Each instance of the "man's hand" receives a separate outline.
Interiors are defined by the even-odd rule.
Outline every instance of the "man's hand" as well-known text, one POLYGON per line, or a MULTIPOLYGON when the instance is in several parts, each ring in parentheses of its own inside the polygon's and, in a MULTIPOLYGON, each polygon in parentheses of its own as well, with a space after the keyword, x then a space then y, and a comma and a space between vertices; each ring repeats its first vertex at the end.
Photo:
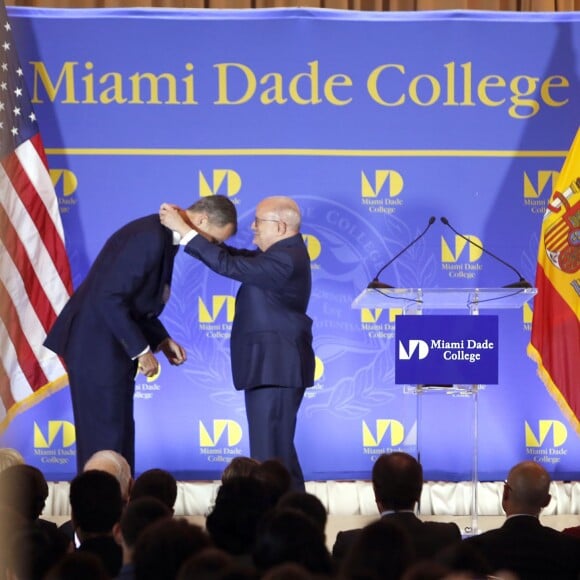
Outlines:
POLYGON ((159 349, 163 352, 170 364, 175 366, 183 364, 186 360, 186 353, 184 349, 172 339, 168 337, 159 345, 159 349))
POLYGON ((159 214, 160 220, 163 225, 171 230, 176 232, 180 235, 183 236, 193 229, 190 224, 187 224, 182 215, 182 210, 178 207, 174 205, 166 203, 163 203, 160 207, 159 214))
POLYGON ((154 376, 158 373, 159 367, 158 361, 151 351, 149 351, 138 357, 138 370, 144 375, 148 378, 154 376))

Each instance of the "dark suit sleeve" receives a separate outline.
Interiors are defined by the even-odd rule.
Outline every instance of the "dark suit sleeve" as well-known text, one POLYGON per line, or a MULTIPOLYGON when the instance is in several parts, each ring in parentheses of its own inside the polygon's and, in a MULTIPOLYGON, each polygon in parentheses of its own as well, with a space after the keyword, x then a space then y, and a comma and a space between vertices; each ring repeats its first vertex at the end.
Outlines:
POLYGON ((123 346, 131 358, 137 357, 148 345, 155 349, 161 340, 169 335, 155 313, 140 313, 133 311, 133 304, 148 276, 157 271, 163 255, 158 246, 147 242, 147 237, 136 235, 125 240, 123 245, 109 260, 107 270, 96 282, 95 302, 94 306, 100 313, 113 334, 123 346))
POLYGON ((292 273, 293 269, 292 257, 285 251, 276 251, 273 247, 266 252, 239 250, 230 247, 224 244, 218 245, 212 243, 199 235, 191 240, 184 248, 187 253, 197 258, 217 273, 244 283, 250 283, 265 288, 277 288, 284 285, 292 273))

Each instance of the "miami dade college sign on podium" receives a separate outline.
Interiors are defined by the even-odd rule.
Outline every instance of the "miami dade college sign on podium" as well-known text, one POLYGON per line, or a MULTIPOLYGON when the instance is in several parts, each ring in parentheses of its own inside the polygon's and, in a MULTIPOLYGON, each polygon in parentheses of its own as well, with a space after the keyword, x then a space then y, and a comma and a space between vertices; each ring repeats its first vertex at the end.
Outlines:
POLYGON ((400 316, 396 317, 395 336, 396 349, 395 362, 395 384, 498 384, 498 315, 475 316, 471 315, 424 315, 422 316, 400 316))

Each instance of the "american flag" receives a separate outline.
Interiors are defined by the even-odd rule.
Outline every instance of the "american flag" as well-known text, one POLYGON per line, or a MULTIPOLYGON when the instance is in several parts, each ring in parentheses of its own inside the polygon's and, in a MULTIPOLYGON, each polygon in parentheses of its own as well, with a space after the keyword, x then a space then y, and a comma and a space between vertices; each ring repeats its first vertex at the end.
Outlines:
POLYGON ((58 205, 36 119, 24 80, 4 2, 0 6, 0 298, 0 432, 17 412, 28 408, 44 396, 66 384, 65 370, 57 356, 42 345, 47 332, 72 292, 71 274, 64 243, 64 236, 58 205))

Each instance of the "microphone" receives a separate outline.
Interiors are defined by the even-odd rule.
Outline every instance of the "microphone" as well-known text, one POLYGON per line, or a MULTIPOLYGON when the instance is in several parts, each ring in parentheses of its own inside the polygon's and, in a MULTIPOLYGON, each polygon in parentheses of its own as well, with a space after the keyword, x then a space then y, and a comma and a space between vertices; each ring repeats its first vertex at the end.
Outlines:
POLYGON ((458 232, 449 222, 446 217, 441 217, 440 220, 443 224, 450 228, 454 233, 464 239, 469 243, 482 250, 482 251, 509 268, 518 276, 519 280, 516 282, 503 286, 503 288, 532 288, 531 284, 526 280, 516 268, 479 244, 475 242, 468 237, 458 232))
POLYGON ((380 288, 393 288, 393 286, 380 282, 378 278, 381 273, 392 263, 401 255, 405 252, 422 238, 436 220, 435 216, 431 216, 427 226, 420 235, 413 240, 392 258, 384 265, 380 269, 377 273, 373 280, 368 284, 367 288, 377 289, 380 288))

